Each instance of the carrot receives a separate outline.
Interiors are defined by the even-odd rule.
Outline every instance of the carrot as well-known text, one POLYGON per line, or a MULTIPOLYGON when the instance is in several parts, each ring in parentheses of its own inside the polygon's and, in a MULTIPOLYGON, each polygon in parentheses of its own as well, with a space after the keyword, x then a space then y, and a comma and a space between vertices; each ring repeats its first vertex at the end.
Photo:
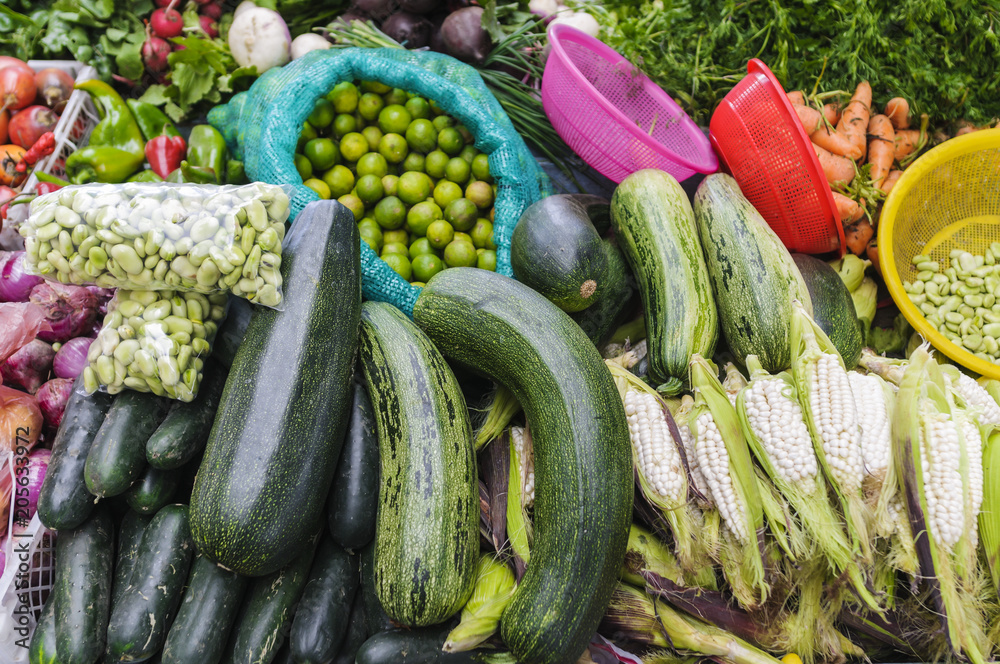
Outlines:
POLYGON ((849 137, 835 129, 830 129, 824 126, 819 129, 810 135, 810 139, 816 145, 829 151, 834 154, 853 160, 857 160, 861 158, 862 152, 852 141, 849 137))
POLYGON ((803 91, 793 91, 786 94, 791 104, 796 105, 805 105, 805 97, 803 91))
POLYGON ((809 135, 818 130, 822 125, 822 116, 820 112, 811 107, 803 105, 793 104, 793 108, 796 113, 800 123, 809 135))
POLYGON ((959 123, 959 127, 955 133, 955 137, 975 132, 979 130, 979 128, 971 124, 967 124, 959 123))
POLYGON ((884 193, 888 195, 893 187, 902 175, 902 170, 891 170, 886 177, 881 188, 884 193))
POLYGON ((895 145, 894 150, 894 160, 901 161, 909 155, 913 153, 920 140, 920 131, 915 129, 901 129, 895 133, 894 141, 895 145))
POLYGON ((841 114, 840 103, 826 103, 823 108, 823 113, 826 119, 831 125, 836 126, 839 121, 841 114))
POLYGON ((878 251, 877 242, 874 238, 869 244, 867 248, 867 258, 871 262, 877 273, 884 278, 882 274, 878 251))
POLYGON ((846 228, 845 229, 845 239, 848 249, 857 256, 865 255, 869 244, 874 235, 874 230, 867 220, 862 220, 846 228))
POLYGON ((884 182, 894 162, 895 136, 891 121, 886 115, 873 115, 870 120, 867 134, 868 144, 868 162, 871 166, 870 171, 870 178, 873 185, 884 191, 884 182))
POLYGON ((897 97, 890 100, 886 105, 884 113, 889 119, 894 129, 907 129, 909 126, 909 105, 906 99, 901 97, 897 97))
POLYGON ((817 145, 813 144, 813 148, 817 155, 821 166, 828 181, 832 185, 843 184, 847 184, 855 177, 855 164, 849 159, 834 154, 817 145))
POLYGON ((847 196, 836 191, 832 191, 833 195, 841 222, 845 224, 852 224, 863 216, 864 210, 856 201, 847 196))
POLYGON ((845 135, 861 152, 861 159, 865 155, 867 146, 866 139, 867 129, 870 117, 870 111, 872 100, 872 93, 871 86, 866 80, 858 85, 850 102, 845 108, 837 125, 838 132, 845 135))

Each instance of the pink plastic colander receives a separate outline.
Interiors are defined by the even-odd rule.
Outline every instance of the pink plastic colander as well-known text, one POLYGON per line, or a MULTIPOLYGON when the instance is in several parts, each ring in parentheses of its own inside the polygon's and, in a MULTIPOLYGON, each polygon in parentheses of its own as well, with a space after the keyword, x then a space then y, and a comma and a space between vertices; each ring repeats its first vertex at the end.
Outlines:
POLYGON ((718 170, 718 161, 705 134, 666 93, 635 68, 622 56, 598 40, 568 25, 554 24, 548 28, 548 39, 551 46, 542 81, 542 100, 545 113, 556 130, 570 148, 596 170, 616 182, 641 169, 654 168, 664 170, 681 182, 696 173, 711 173, 718 170))

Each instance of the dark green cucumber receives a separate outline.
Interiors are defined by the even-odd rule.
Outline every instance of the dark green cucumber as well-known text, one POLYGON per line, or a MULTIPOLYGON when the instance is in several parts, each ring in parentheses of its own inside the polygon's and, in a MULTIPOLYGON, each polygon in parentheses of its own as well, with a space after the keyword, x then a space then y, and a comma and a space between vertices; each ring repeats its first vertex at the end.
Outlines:
POLYGON ((598 349, 604 347, 624 317, 634 310, 638 299, 636 282, 621 251, 612 239, 605 239, 603 243, 608 265, 607 289, 603 297, 585 310, 570 315, 584 331, 598 349))
POLYGON ((376 571, 377 567, 375 559, 376 544, 374 540, 362 550, 360 556, 360 594, 364 603, 367 632, 372 634, 396 627, 392 620, 385 611, 378 597, 376 586, 376 571))
POLYGON ((309 572, 316 549, 316 543, 311 541, 289 565, 271 574, 254 579, 250 584, 242 610, 236 621, 223 662, 227 664, 264 664, 270 662, 284 643, 296 608, 309 577, 309 572))
POLYGON ((351 609, 360 578, 358 556, 352 555, 328 537, 324 537, 320 543, 315 556, 309 578, 295 613, 289 637, 291 650, 296 662, 300 664, 327 664, 337 655, 348 629, 351 609))
POLYGON ((116 606, 119 602, 129 584, 131 573, 142 539, 142 534, 152 518, 140 514, 132 510, 128 510, 124 516, 119 526, 111 607, 116 606))
POLYGON ((125 493, 127 504, 135 511, 144 515, 152 516, 171 501, 178 487, 180 479, 180 470, 162 470, 151 466, 147 466, 141 476, 125 493))
POLYGON ((122 494, 140 477, 146 464, 145 444, 148 438, 164 418, 170 405, 170 400, 147 393, 125 390, 116 397, 89 450, 84 470, 87 490, 94 496, 101 498, 122 494))
POLYGON ((374 538, 378 503, 379 469, 378 441, 373 409, 365 387, 356 381, 354 391, 350 423, 329 496, 327 509, 330 532, 335 542, 352 551, 358 551, 374 538))
POLYGON ((61 664, 92 664, 104 650, 104 641, 107 629, 113 574, 114 548, 114 526, 112 518, 106 509, 100 507, 76 530, 59 533, 56 546, 57 584, 52 587, 55 598, 56 647, 61 664))
POLYGON ((536 290, 566 312, 576 312, 584 310, 602 299, 610 283, 606 253, 601 238, 590 218, 589 211, 608 217, 609 203, 606 199, 586 194, 564 194, 543 198, 527 208, 521 216, 511 236, 511 265, 517 279, 536 290))
POLYGON ((146 443, 145 452, 148 463, 155 468, 167 470, 180 467, 199 454, 203 449, 210 431, 226 380, 227 373, 225 369, 210 359, 205 368, 203 381, 195 399, 189 402, 175 402, 167 415, 148 439, 146 443))
POLYGON ((87 490, 84 475, 85 463, 93 441, 105 419, 113 399, 110 395, 98 393, 88 396, 83 393, 81 376, 75 382, 52 446, 52 453, 38 499, 37 512, 40 520, 47 528, 58 531, 75 529, 87 518, 94 506, 93 496, 87 490))
POLYGON ((359 591, 355 596, 348 621, 348 629, 338 654, 332 664, 354 664, 357 651, 369 635, 363 592, 359 591))
MULTIPOLYGON (((57 653, 55 618, 56 601, 54 592, 50 594, 43 608, 30 641, 28 657, 29 664, 59 664, 61 661, 57 653)), ((58 575, 53 581, 58 583, 58 575)))
POLYGON ((358 337, 361 280, 358 231, 351 212, 335 201, 316 201, 300 213, 282 245, 283 310, 257 308, 230 371, 191 496, 192 531, 199 552, 236 573, 257 576, 273 573, 298 556, 319 529, 342 444, 351 402, 350 391, 358 337))
POLYGON ((380 450, 380 489, 376 533, 376 587, 381 604, 391 618, 406 627, 437 624, 458 612, 470 597, 475 583, 479 548, 479 500, 477 472, 467 408, 453 371, 425 334, 398 309, 388 304, 368 301, 362 305, 360 356, 375 414, 380 450))
POLYGON ((848 371, 856 366, 860 358, 864 343, 861 323, 858 318, 851 293, 837 272, 825 261, 803 254, 791 254, 807 287, 813 308, 813 319, 827 335, 840 354, 848 371))
POLYGON ((188 506, 175 504, 166 506, 155 515, 144 531, 128 584, 119 601, 113 606, 107 632, 108 653, 122 662, 143 661, 150 658, 162 648, 170 625, 181 599, 194 551, 189 525, 188 506))
POLYGON ((228 309, 224 323, 219 329, 213 342, 212 358, 228 369, 231 365, 244 337, 253 312, 253 308, 246 299, 230 294, 228 309))
POLYGON ((485 661, 483 651, 471 651, 455 653, 446 653, 441 650, 449 630, 433 629, 421 630, 392 630, 381 632, 372 636, 362 644, 356 655, 356 664, 470 664, 485 661))
POLYGON ((595 631, 609 601, 623 561, 632 512, 633 474, 628 427, 620 396, 600 354, 572 319, 533 290, 511 279, 484 270, 455 268, 440 272, 427 283, 414 307, 414 318, 446 356, 488 375, 509 389, 522 406, 533 437, 535 464, 534 536, 527 569, 501 619, 502 638, 522 664, 565 664, 577 661, 595 631))
POLYGON ((247 584, 248 578, 223 569, 202 555, 198 555, 193 562, 190 575, 181 605, 168 633, 161 656, 163 664, 218 664, 222 657, 233 625, 237 617, 247 584))

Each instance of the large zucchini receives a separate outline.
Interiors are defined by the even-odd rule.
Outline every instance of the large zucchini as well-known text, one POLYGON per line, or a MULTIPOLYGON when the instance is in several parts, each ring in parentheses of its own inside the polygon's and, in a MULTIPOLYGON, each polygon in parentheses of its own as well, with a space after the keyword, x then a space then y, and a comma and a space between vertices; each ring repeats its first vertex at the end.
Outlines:
POLYGON ((476 577, 479 543, 479 501, 477 472, 467 408, 453 371, 425 334, 395 307, 378 301, 362 304, 361 360, 375 414, 380 450, 380 493, 375 539, 377 565, 375 573, 378 598, 390 618, 406 626, 423 626, 441 622, 459 611, 471 595, 476 577))
POLYGON ((857 364, 864 346, 864 340, 861 323, 858 318, 851 293, 838 273, 827 262, 805 254, 793 254, 792 257, 807 287, 813 307, 813 319, 826 334, 837 349, 843 359, 847 369, 853 369, 857 364))
POLYGON ((302 552, 318 530, 339 456, 351 402, 351 382, 358 335, 360 300, 359 234, 351 212, 334 201, 316 201, 300 213, 282 246, 283 310, 257 308, 230 371, 191 496, 191 530, 199 552, 226 568, 252 577, 278 571, 302 552))
POLYGON ((756 355, 764 369, 773 374, 790 367, 790 335, 793 299, 798 299, 811 315, 812 305, 806 286, 788 251, 760 214, 742 194, 736 181, 729 175, 719 173, 708 176, 697 189, 694 200, 695 216, 705 252, 723 333, 732 352, 742 363, 749 354, 756 355))
POLYGON ((689 359, 695 352, 707 357, 712 356, 718 336, 718 314, 693 212, 687 195, 676 180, 665 172, 647 169, 632 173, 620 183, 612 196, 611 215, 618 245, 622 250, 637 280, 644 307, 647 334, 650 381, 667 395, 679 394, 687 380, 689 359))
POLYGON ((533 435, 535 471, 534 536, 528 568, 501 620, 501 635, 521 664, 568 664, 577 661, 595 631, 607 605, 623 561, 633 504, 633 479, 628 429, 621 399, 598 351, 572 319, 535 291, 511 279, 479 269, 455 268, 438 273, 427 283, 415 305, 414 318, 445 355, 493 378, 511 391, 522 406, 533 435))

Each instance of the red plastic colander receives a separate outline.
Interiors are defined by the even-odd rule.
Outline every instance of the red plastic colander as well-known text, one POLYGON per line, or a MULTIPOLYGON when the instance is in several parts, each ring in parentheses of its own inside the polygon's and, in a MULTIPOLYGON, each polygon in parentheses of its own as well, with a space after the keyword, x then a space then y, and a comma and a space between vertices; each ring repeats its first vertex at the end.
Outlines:
POLYGON ((697 173, 711 173, 718 170, 718 161, 704 133, 664 91, 633 67, 628 60, 600 41, 568 25, 554 24, 548 28, 548 39, 551 46, 542 81, 543 108, 553 126, 570 148, 596 170, 617 183, 631 173, 646 168, 662 169, 681 181, 697 173))
POLYGON ((710 121, 710 141, 721 159, 723 168, 736 179, 743 193, 764 218, 790 251, 813 254, 837 251, 842 255, 845 249, 844 232, 829 185, 806 133, 780 84, 766 65, 758 59, 751 59, 747 65, 748 73, 726 96, 715 111, 710 121))

